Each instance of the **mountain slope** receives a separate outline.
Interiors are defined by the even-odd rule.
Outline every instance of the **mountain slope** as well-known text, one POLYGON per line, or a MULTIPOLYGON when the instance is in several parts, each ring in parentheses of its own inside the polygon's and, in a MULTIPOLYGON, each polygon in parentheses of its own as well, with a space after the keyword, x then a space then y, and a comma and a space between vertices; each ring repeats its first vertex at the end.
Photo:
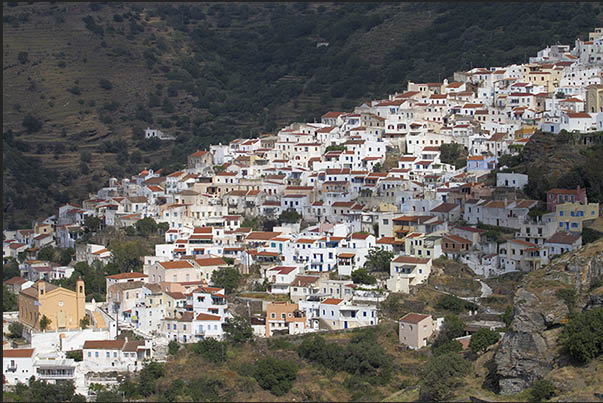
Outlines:
POLYGON ((546 45, 557 42, 570 43, 601 23, 600 4, 576 3, 537 4, 423 3, 344 3, 340 4, 320 3, 22 3, 3 3, 3 133, 13 132, 12 146, 5 141, 3 155, 19 152, 42 163, 37 172, 52 170, 57 172, 49 196, 35 197, 26 208, 19 201, 19 194, 39 195, 47 191, 31 175, 25 180, 8 165, 4 179, 5 226, 27 226, 34 216, 51 213, 62 198, 79 199, 103 184, 109 176, 131 175, 145 166, 172 170, 184 164, 187 153, 212 143, 271 131, 294 120, 312 121, 330 109, 350 109, 363 100, 383 97, 389 92, 405 90, 406 80, 435 81, 472 66, 520 62, 546 45), (178 136, 174 143, 159 145, 142 141, 141 132, 149 125, 178 136))

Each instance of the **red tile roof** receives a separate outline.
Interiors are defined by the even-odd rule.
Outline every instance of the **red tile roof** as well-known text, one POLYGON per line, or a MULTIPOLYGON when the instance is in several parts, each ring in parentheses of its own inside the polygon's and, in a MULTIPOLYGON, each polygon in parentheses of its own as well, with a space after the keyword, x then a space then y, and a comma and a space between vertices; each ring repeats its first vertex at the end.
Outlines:
POLYGON ((409 313, 400 319, 401 322, 416 324, 430 317, 430 315, 419 314, 415 313, 409 313))
POLYGON ((191 268, 193 267, 191 263, 187 261, 183 260, 179 260, 180 261, 157 262, 165 269, 184 269, 191 268))
POLYGON ((345 300, 342 299, 332 298, 328 298, 321 302, 323 303, 321 304, 338 305, 345 300))
POLYGON ((32 349, 11 349, 3 350, 3 358, 25 358, 32 357, 34 352, 34 351, 33 347, 32 349))
POLYGON ((83 349, 88 349, 109 350, 121 350, 124 344, 125 344, 125 340, 86 340, 83 345, 83 349))

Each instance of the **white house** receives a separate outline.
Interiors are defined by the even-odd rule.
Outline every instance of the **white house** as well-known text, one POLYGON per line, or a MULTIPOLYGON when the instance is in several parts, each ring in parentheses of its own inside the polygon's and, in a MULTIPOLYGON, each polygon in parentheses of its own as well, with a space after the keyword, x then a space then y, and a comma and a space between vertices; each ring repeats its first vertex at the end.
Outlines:
POLYGON ((411 285, 417 285, 425 282, 428 278, 430 274, 432 265, 432 258, 420 258, 408 256, 399 256, 390 263, 390 277, 387 281, 387 287, 389 291, 398 292, 409 293, 411 285))
POLYGON ((327 328, 332 330, 339 329, 343 329, 377 325, 379 320, 376 306, 362 305, 355 305, 342 299, 332 298, 327 298, 319 304, 319 316, 323 323, 327 328))
POLYGON ((119 340, 86 340, 83 346, 83 362, 86 367, 96 372, 115 371, 136 371, 142 368, 144 361, 151 359, 152 355, 151 340, 143 340, 131 341, 121 339, 119 340))
POLYGON ((28 349, 3 349, 3 374, 5 382, 11 385, 13 385, 19 382, 26 383, 31 376, 35 376, 34 367, 34 348, 28 349))
POLYGON ((527 186, 528 180, 528 175, 523 174, 511 173, 497 173, 497 178, 496 187, 509 187, 522 190, 526 184, 527 186))

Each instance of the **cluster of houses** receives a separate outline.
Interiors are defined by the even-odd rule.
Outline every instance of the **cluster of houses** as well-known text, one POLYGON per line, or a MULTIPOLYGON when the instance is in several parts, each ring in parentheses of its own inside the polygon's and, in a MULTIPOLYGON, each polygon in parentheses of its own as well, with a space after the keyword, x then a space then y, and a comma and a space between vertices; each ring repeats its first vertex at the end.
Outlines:
MULTIPOLYGON (((212 273, 226 267, 236 267, 244 274, 251 274, 268 296, 262 304, 262 314, 250 318, 255 335, 262 337, 378 325, 377 305, 391 292, 405 293, 428 280, 434 260, 444 256, 467 264, 478 276, 495 276, 509 272, 537 270, 554 256, 581 247, 583 225, 599 217, 599 203, 589 203, 585 189, 550 189, 545 204, 518 196, 528 182, 527 174, 497 173, 495 185, 487 181, 502 155, 516 154, 539 129, 553 136, 562 130, 586 133, 603 129, 602 29, 597 28, 586 41, 577 40, 575 47, 556 45, 543 50, 527 64, 475 69, 454 74, 454 80, 435 83, 408 83, 407 91, 364 103, 350 112, 327 112, 318 123, 293 123, 274 134, 214 145, 189 155, 186 167, 166 175, 148 168, 129 178, 110 178, 109 183, 81 203, 61 206, 56 215, 36 221, 31 229, 3 231, 3 259, 18 259, 21 276, 4 282, 20 299, 17 320, 25 325, 24 337, 32 343, 26 348, 9 350, 10 361, 4 360, 5 381, 12 383, 43 374, 38 357, 55 353, 63 375, 77 376, 77 365, 60 355, 71 349, 83 350, 83 368, 90 372, 135 370, 153 356, 152 343, 159 339, 191 344, 207 337, 223 339, 226 321, 232 317, 224 289, 212 284, 212 273), (84 235, 87 217, 98 217, 101 227, 127 228, 148 217, 166 226, 163 242, 154 246, 154 254, 144 257, 143 270, 106 276, 106 302, 84 301, 84 283, 78 281, 74 292, 50 283, 74 275, 73 267, 37 260, 36 252, 46 246, 77 249, 74 261, 109 263, 114 256, 105 246, 78 242, 84 235), (353 283, 351 275, 380 250, 393 253, 387 278, 372 285, 353 283), (441 151, 456 143, 467 152, 466 167, 456 167, 441 151), (251 228, 245 221, 258 216, 277 223, 269 228, 251 228), (130 329, 145 341, 118 340, 119 330, 130 329), (51 320, 49 327, 40 329, 40 318, 44 315, 51 320)), ((400 342, 419 349, 437 327, 437 321, 418 313, 400 321, 400 342)), ((162 132, 147 129, 146 138, 165 138, 162 132)))

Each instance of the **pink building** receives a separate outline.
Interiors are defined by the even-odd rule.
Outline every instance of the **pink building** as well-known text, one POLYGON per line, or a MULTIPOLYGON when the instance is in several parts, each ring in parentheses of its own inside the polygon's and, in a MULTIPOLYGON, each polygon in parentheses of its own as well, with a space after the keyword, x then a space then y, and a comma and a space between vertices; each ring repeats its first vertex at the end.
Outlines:
POLYGON ((547 192, 547 207, 548 211, 555 211, 556 205, 568 202, 576 202, 587 203, 586 193, 586 189, 581 189, 579 185, 575 190, 565 189, 552 189, 547 192))

